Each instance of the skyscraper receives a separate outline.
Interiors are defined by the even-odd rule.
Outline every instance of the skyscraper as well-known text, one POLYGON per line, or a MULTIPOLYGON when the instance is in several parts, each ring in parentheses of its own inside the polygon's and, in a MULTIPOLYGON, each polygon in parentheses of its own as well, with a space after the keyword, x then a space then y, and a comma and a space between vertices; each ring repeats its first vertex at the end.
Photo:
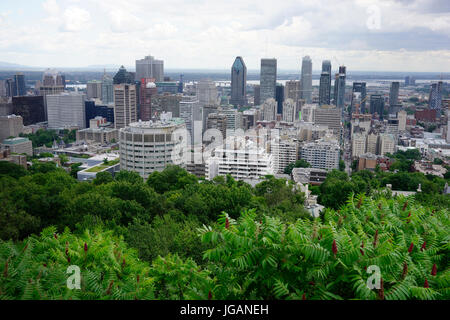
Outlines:
POLYGON ((193 96, 183 96, 179 104, 180 108, 180 116, 184 121, 186 125, 186 128, 190 135, 191 141, 189 142, 193 145, 201 144, 202 140, 202 122, 203 124, 202 115, 202 111, 197 97, 193 96))
POLYGON ((103 76, 102 83, 102 88, 101 99, 104 104, 109 104, 114 103, 114 96, 113 83, 113 79, 109 76, 105 72, 103 76))
POLYGON ((276 90, 277 68, 277 59, 261 59, 261 63, 260 86, 260 101, 264 103, 266 100, 271 98, 276 99, 276 90))
POLYGON ((339 68, 339 72, 340 73, 336 74, 335 81, 335 86, 334 90, 335 94, 334 100, 335 98, 335 105, 339 108, 343 109, 345 105, 345 96, 346 76, 346 67, 344 66, 340 66, 339 68))
POLYGON ((331 101, 331 74, 327 72, 322 71, 320 78, 319 93, 319 105, 329 105, 331 101))
POLYGON ((276 87, 276 92, 277 110, 277 114, 282 114, 284 98, 284 86, 281 84, 277 84, 276 87))
POLYGON ((246 93, 247 69, 242 57, 238 56, 235 60, 232 66, 231 71, 231 95, 230 104, 243 106, 247 104, 246 93))
POLYGON ((297 110, 295 102, 291 99, 286 99, 283 104, 282 115, 282 117, 283 121, 292 123, 293 122, 297 119, 298 119, 297 110))
POLYGON ((114 85, 114 102, 115 128, 118 129, 123 128, 129 125, 129 124, 137 121, 137 109, 136 86, 133 84, 129 84, 123 83, 114 85))
POLYGON ((292 99, 298 106, 298 102, 300 98, 301 88, 300 81, 298 80, 288 80, 290 81, 286 81, 285 87, 285 91, 284 95, 285 99, 292 99))
POLYGON ((373 114, 377 113, 379 115, 380 119, 383 119, 384 113, 384 99, 382 95, 378 94, 372 94, 370 97, 370 113, 373 114))
POLYGON ((431 84, 429 99, 429 108, 438 110, 439 113, 442 108, 442 89, 443 83, 444 82, 440 81, 439 82, 431 84))
POLYGON ((351 103, 352 107, 352 111, 360 113, 365 113, 366 99, 366 82, 355 82, 353 83, 352 94, 352 101, 351 103), (355 101, 355 97, 356 97, 355 93, 360 93, 358 101, 355 101), (360 104, 358 110, 355 109, 357 108, 356 104, 360 104))
POLYGON ((277 110, 277 104, 274 98, 269 98, 262 104, 261 109, 262 117, 264 121, 272 121, 276 120, 277 110))
POLYGON ((126 70, 124 66, 121 66, 118 71, 115 75, 113 79, 113 83, 116 84, 133 84, 134 82, 134 76, 126 70))
POLYGON ((210 106, 214 106, 218 105, 218 93, 216 85, 214 81, 210 80, 200 80, 197 84, 197 96, 201 107, 210 106))
POLYGON ((140 81, 144 78, 150 79, 148 78, 154 78, 158 82, 164 81, 164 62, 161 60, 157 60, 152 56, 146 56, 145 58, 140 60, 136 60, 136 70, 135 81, 140 81))
POLYGON ((83 94, 75 92, 65 92, 54 95, 47 95, 48 123, 48 127, 52 129, 60 129, 68 127, 77 127, 82 130, 86 127, 85 114, 85 102, 86 96, 83 94))
POLYGON ((102 82, 97 80, 92 80, 94 81, 89 81, 87 84, 86 90, 87 94, 87 99, 95 99, 102 98, 102 82))
POLYGON ((312 61, 309 56, 305 56, 302 60, 301 79, 301 87, 302 85, 301 94, 301 98, 305 100, 308 104, 312 102, 312 61))
POLYGON ((398 82, 392 82, 391 84, 390 91, 389 102, 390 106, 396 105, 398 103, 399 89, 400 83, 398 82))
POLYGON ((16 73, 18 74, 14 75, 14 92, 13 96, 25 96, 26 94, 25 76, 21 73, 16 73))
POLYGON ((152 99, 157 93, 157 88, 155 83, 155 79, 146 79, 141 79, 140 92, 140 119, 143 121, 147 121, 151 120, 153 115, 152 106, 152 99))

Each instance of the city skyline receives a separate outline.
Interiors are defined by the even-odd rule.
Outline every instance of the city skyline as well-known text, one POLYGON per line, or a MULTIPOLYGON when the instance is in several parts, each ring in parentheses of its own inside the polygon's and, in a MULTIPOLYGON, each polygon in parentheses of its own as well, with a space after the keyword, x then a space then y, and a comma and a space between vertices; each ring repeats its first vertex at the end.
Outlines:
POLYGON ((236 56, 242 56, 249 70, 258 69, 260 58, 277 58, 279 70, 300 70, 302 56, 311 56, 314 71, 319 70, 322 60, 330 60, 334 67, 344 64, 356 71, 381 71, 444 72, 450 69, 450 5, 444 1, 388 1, 350 0, 331 4, 319 1, 284 1, 275 5, 269 2, 241 3, 231 1, 205 6, 203 1, 185 4, 177 0, 168 2, 132 0, 127 2, 91 0, 82 1, 64 0, 32 0, 25 9, 12 2, 0 3, 0 25, 4 35, 0 43, 0 61, 34 67, 68 67, 77 68, 95 65, 121 64, 132 65, 135 60, 151 54, 163 60, 168 69, 228 69, 236 56))

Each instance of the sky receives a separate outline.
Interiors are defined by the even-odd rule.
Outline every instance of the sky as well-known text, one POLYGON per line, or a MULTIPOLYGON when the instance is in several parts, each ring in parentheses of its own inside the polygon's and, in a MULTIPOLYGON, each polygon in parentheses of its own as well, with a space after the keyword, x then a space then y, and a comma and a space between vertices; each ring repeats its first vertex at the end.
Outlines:
POLYGON ((309 55, 313 62, 313 70, 320 70, 322 60, 331 60, 334 71, 340 65, 346 65, 349 71, 450 72, 450 0, 223 0, 0 0, 0 61, 35 67, 85 67, 95 65, 117 65, 134 66, 135 60, 150 55, 163 60, 166 69, 230 69, 236 56, 242 56, 249 70, 259 70, 261 57, 277 58, 278 68, 284 70, 300 70, 302 57, 309 55))

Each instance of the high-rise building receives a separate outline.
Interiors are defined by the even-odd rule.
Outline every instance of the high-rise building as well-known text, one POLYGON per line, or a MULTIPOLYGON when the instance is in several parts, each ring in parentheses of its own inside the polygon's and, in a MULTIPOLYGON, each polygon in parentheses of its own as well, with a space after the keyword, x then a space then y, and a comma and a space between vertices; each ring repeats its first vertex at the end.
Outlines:
POLYGON ((275 99, 276 97, 276 90, 277 68, 277 59, 261 59, 261 63, 260 86, 260 102, 264 102, 268 99, 272 98, 275 99))
POLYGON ((137 121, 137 97, 136 86, 133 84, 121 83, 123 84, 114 84, 114 115, 115 119, 114 121, 116 129, 120 129, 125 127, 132 123, 137 121))
POLYGON ((114 103, 114 88, 113 79, 109 76, 108 76, 105 71, 102 81, 102 88, 101 97, 102 103, 106 104, 110 104, 114 103))
POLYGON ((85 111, 85 102, 86 98, 85 94, 74 92, 64 92, 59 94, 47 96, 48 124, 49 129, 60 129, 73 127, 77 127, 80 129, 86 128, 85 111))
POLYGON ((225 176, 229 174, 236 180, 253 179, 259 179, 267 175, 274 175, 274 163, 272 155, 262 148, 257 147, 253 141, 244 139, 246 137, 236 136, 227 137, 224 147, 214 149, 213 156, 208 158, 206 161, 206 179, 211 180, 217 176, 225 176))
POLYGON ((300 147, 300 158, 306 161, 310 164, 312 168, 325 169, 330 170, 334 169, 338 169, 339 165, 340 149, 339 144, 335 141, 331 141, 319 140, 319 141, 307 143, 300 147))
POLYGON ((400 83, 398 82, 392 82, 391 84, 390 91, 389 102, 390 106, 394 106, 394 105, 398 104, 398 100, 400 83))
POLYGON ((335 94, 334 100, 335 98, 335 104, 339 109, 343 109, 345 105, 345 100, 346 78, 346 67, 344 66, 340 66, 339 68, 339 72, 335 77, 335 86, 334 90, 335 94))
POLYGON ((360 113, 362 114, 366 112, 366 82, 353 82, 352 95, 352 103, 351 101, 352 108, 352 112, 356 113, 360 113), (359 92, 359 95, 355 94, 359 92), (358 97, 357 99, 355 98, 358 97))
POLYGON ((301 91, 301 81, 297 80, 288 80, 290 81, 286 81, 285 86, 284 98, 287 99, 291 99, 295 102, 297 106, 300 99, 301 91))
POLYGON ((21 73, 16 73, 18 74, 14 75, 14 92, 12 96, 25 96, 26 94, 25 76, 21 73))
POLYGON ((89 100, 85 101, 85 109, 86 127, 88 128, 90 125, 90 120, 97 118, 95 117, 100 117, 105 118, 107 122, 112 123, 114 123, 115 119, 114 114, 114 105, 96 105, 95 101, 87 101, 89 100))
POLYGON ((262 119, 265 121, 275 121, 277 117, 277 102, 272 98, 265 100, 261 107, 262 119))
POLYGON ((261 104, 260 95, 260 85, 255 85, 254 88, 254 106, 257 106, 261 104))
POLYGON ((284 173, 284 169, 290 165, 288 164, 294 163, 298 159, 299 149, 299 142, 293 139, 289 139, 275 138, 275 141, 270 144, 270 151, 273 156, 275 173, 284 173))
POLYGON ((37 123, 46 121, 45 115, 45 111, 44 96, 22 96, 20 97, 13 97, 12 100, 13 109, 12 112, 17 115, 20 115, 23 119, 23 124, 26 126, 37 123))
POLYGON ((186 125, 186 130, 189 132, 191 139, 190 143, 193 145, 202 144, 202 133, 203 129, 202 126, 203 122, 202 115, 202 110, 200 106, 199 102, 196 96, 183 96, 181 102, 179 103, 180 107, 180 118, 183 119, 186 125))
POLYGON ((8 115, 6 116, 0 116, 0 141, 4 141, 2 140, 12 137, 18 137, 21 132, 22 134, 23 130, 23 120, 21 116, 15 115, 8 115))
POLYGON ((242 106, 247 104, 246 92, 247 70, 246 66, 241 56, 236 57, 231 69, 231 95, 230 104, 242 106))
POLYGON ((291 123, 296 122, 294 121, 298 119, 298 114, 295 102, 291 99, 286 99, 283 104, 282 113, 282 117, 283 121, 291 123))
POLYGON ((325 105, 318 108, 315 108, 311 111, 313 112, 312 117, 315 125, 329 126, 328 127, 339 140, 342 133, 342 114, 341 110, 333 106, 329 105, 325 105))
POLYGON ((199 103, 202 108, 206 106, 218 106, 218 93, 216 85, 214 81, 210 80, 200 80, 197 84, 197 95, 199 102, 199 103))
POLYGON ((157 60, 152 56, 146 56, 145 58, 140 60, 136 60, 136 68, 135 81, 141 81, 141 79, 146 78, 148 79, 153 78, 158 82, 164 81, 164 62, 161 60, 157 60))
POLYGON ((397 113, 398 123, 398 130, 401 131, 405 131, 406 129, 407 112, 403 110, 397 113))
POLYGON ((101 99, 102 97, 102 82, 97 80, 92 80, 94 81, 90 81, 87 83, 86 92, 86 98, 89 99, 101 99))
POLYGON ((366 150, 367 153, 372 153, 370 154, 376 155, 378 150, 378 135, 372 131, 367 135, 366 150))
POLYGON ((305 56, 302 60, 301 79, 301 98, 305 100, 307 104, 312 102, 312 61, 310 57, 309 56, 305 56))
POLYGON ((220 131, 222 135, 223 140, 224 139, 226 138, 227 128, 227 117, 225 114, 213 113, 209 113, 208 116, 206 126, 207 130, 210 129, 216 129, 220 131))
POLYGON ((384 116, 384 99, 382 95, 380 94, 372 94, 370 97, 370 112, 372 115, 376 113, 377 113, 381 120, 384 116))
POLYGON ((145 180, 153 171, 163 171, 167 165, 173 164, 181 166, 185 166, 186 147, 186 136, 185 124, 181 119, 162 116, 164 120, 153 122, 137 122, 131 123, 119 131, 120 151, 120 166, 121 170, 133 171, 139 173, 145 180))
POLYGON ((113 78, 113 84, 133 84, 135 83, 133 74, 127 71, 124 66, 121 66, 118 71, 113 78))
POLYGON ((282 114, 283 112, 283 103, 285 98, 284 95, 284 86, 281 84, 277 84, 276 87, 276 94, 277 110, 277 114, 282 114))
POLYGON ((439 82, 431 84, 430 92, 429 97, 429 107, 430 109, 434 109, 438 111, 439 114, 442 108, 442 89, 443 83, 444 82, 440 81, 439 82))
POLYGON ((378 143, 379 149, 378 154, 383 156, 387 154, 387 153, 394 154, 396 150, 396 148, 395 137, 391 134, 390 134, 384 133, 386 134, 381 134, 379 137, 379 145, 378 143))
POLYGON ((150 121, 154 115, 152 109, 152 101, 153 97, 157 95, 157 88, 155 83, 155 79, 146 79, 141 79, 140 92, 140 120, 145 121, 150 121))
POLYGON ((180 102, 182 99, 182 95, 178 94, 158 94, 152 98, 152 112, 154 115, 156 111, 159 115, 164 112, 168 113, 170 112, 174 118, 180 117, 180 102))
POLYGON ((243 125, 242 120, 243 122, 242 113, 237 110, 238 109, 230 108, 221 108, 223 109, 218 112, 221 114, 225 114, 227 118, 227 135, 229 132, 231 136, 233 134, 235 130, 241 129, 243 125))
POLYGON ((44 97, 45 113, 45 119, 48 120, 47 99, 47 95, 55 95, 64 92, 65 88, 65 81, 60 73, 56 72, 58 71, 48 69, 46 72, 44 72, 42 84, 39 87, 39 95, 42 95, 44 97))
POLYGON ((329 105, 331 101, 331 74, 327 72, 322 72, 320 77, 319 92, 319 105, 329 105))
POLYGON ((366 150, 367 135, 363 132, 359 132, 354 134, 351 140, 352 144, 352 157, 355 158, 359 157, 360 155, 365 154, 366 150))

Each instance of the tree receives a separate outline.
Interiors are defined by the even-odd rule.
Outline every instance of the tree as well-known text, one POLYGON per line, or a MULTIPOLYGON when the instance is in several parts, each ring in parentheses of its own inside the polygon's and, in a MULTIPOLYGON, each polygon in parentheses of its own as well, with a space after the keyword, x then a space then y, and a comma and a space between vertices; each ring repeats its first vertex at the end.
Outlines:
POLYGON ((16 179, 27 175, 28 173, 26 169, 22 166, 6 161, 0 161, 0 178, 2 174, 3 175, 7 175, 16 179))
POLYGON ((96 185, 106 184, 114 181, 114 179, 111 173, 107 171, 101 171, 103 172, 99 172, 96 174, 96 178, 93 180, 93 184, 96 185))
POLYGON ((346 166, 344 161, 342 160, 340 160, 339 163, 339 170, 341 171, 345 171, 346 166))
POLYGON ((121 170, 120 172, 115 175, 115 180, 118 181, 125 181, 134 184, 139 184, 143 183, 143 179, 138 173, 131 171, 121 170))
POLYGON ((306 161, 307 160, 301 159, 293 163, 291 163, 285 168, 284 173, 287 174, 292 174, 293 169, 296 168, 308 168, 312 166, 306 161))

